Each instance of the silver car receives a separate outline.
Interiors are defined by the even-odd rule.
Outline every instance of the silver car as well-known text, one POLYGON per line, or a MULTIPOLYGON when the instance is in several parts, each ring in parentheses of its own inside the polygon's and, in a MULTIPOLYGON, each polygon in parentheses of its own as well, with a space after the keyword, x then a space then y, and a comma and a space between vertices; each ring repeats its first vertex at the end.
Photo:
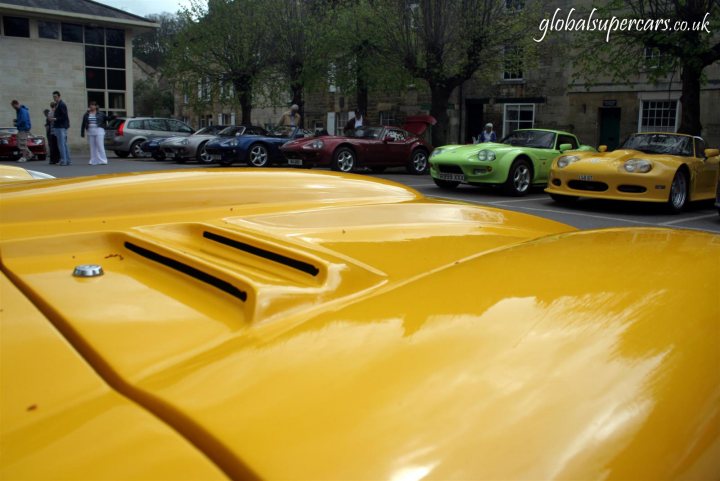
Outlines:
POLYGON ((161 142, 159 147, 168 159, 173 159, 179 163, 183 163, 188 160, 195 160, 200 163, 210 163, 214 161, 214 157, 206 152, 205 147, 208 141, 220 137, 234 137, 244 135, 265 135, 266 131, 263 128, 255 126, 227 126, 218 131, 214 131, 214 128, 219 126, 213 126, 204 128, 192 135, 185 137, 171 137, 161 142))
POLYGON ((145 141, 155 137, 190 136, 194 131, 190 126, 179 120, 162 118, 135 117, 133 118, 116 118, 110 122, 105 133, 105 150, 112 150, 119 157, 124 158, 131 154, 136 158, 146 156, 140 145, 145 141))

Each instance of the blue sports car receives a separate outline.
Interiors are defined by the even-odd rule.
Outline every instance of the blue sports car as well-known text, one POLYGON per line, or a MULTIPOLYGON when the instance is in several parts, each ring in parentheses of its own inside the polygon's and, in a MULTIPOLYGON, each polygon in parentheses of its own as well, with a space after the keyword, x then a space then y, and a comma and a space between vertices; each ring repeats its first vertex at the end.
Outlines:
POLYGON ((225 166, 235 163, 246 163, 254 167, 266 167, 275 162, 284 162, 285 158, 279 148, 288 141, 314 135, 310 131, 295 127, 281 126, 265 135, 247 135, 231 138, 219 138, 209 141, 206 145, 206 153, 212 155, 214 160, 225 166))

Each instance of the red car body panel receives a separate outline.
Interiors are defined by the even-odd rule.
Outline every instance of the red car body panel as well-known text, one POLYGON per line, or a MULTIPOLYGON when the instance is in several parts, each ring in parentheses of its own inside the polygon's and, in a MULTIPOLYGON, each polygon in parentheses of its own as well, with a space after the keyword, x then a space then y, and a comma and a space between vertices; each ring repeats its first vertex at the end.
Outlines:
POLYGON ((364 127, 356 130, 357 136, 321 136, 299 139, 289 142, 282 146, 281 150, 290 163, 301 160, 303 166, 331 166, 338 149, 345 146, 351 148, 357 157, 357 162, 359 166, 375 167, 406 166, 411 159, 412 154, 418 149, 424 150, 428 156, 434 148, 421 137, 409 129, 421 133, 436 120, 429 116, 422 116, 429 118, 406 123, 405 128, 391 127, 364 127), (318 141, 322 142, 322 148, 311 148, 318 141))
MULTIPOLYGON (((0 158, 18 159, 21 155, 17 143, 17 129, 13 128, 0 128, 0 158)), ((28 148, 39 160, 44 160, 47 155, 47 141, 44 136, 31 135, 28 136, 28 148)))

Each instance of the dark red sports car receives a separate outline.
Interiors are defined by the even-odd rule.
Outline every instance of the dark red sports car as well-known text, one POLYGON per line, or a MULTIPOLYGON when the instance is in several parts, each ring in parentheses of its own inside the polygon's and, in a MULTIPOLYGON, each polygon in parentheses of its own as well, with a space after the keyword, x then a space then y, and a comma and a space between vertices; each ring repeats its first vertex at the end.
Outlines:
MULTIPOLYGON (((20 152, 17 143, 17 129, 13 127, 0 127, 0 158, 5 158, 16 159, 20 157, 20 152)), ((38 160, 45 160, 47 155, 47 141, 44 136, 28 135, 28 148, 38 160)))
POLYGON ((349 172, 361 167, 367 167, 376 172, 380 172, 387 167, 404 165, 411 174, 423 174, 427 172, 429 156, 433 148, 420 137, 428 127, 436 122, 432 116, 417 116, 408 118, 403 128, 393 127, 363 127, 355 129, 350 135, 340 136, 318 136, 294 140, 286 143, 280 149, 288 160, 289 165, 298 167, 329 166, 336 171, 349 172))

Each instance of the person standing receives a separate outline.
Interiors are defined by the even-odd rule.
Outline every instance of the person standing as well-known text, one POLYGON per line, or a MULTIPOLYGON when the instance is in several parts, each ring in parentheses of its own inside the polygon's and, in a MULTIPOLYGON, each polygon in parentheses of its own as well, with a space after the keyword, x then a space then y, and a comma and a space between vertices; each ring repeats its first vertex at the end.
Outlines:
POLYGON ((357 107, 354 111, 354 116, 349 118, 344 127, 344 132, 348 135, 352 133, 356 129, 363 127, 364 121, 363 116, 360 111, 357 107))
POLYGON ((27 148, 27 143, 31 128, 31 123, 29 109, 25 106, 20 104, 18 100, 12 100, 11 105, 16 111, 16 118, 15 122, 17 130, 17 144, 21 156, 18 160, 18 162, 25 162, 33 157, 33 153, 27 148))
POLYGON ((53 98, 56 104, 54 115, 54 128, 57 139, 59 152, 59 166, 68 165, 72 164, 67 139, 67 130, 70 126, 68 111, 66 104, 62 99, 59 91, 53 91, 53 98))
POLYGON ((54 111, 56 106, 55 102, 50 102, 50 108, 46 116, 46 128, 48 132, 48 140, 50 152, 49 153, 49 164, 59 164, 59 151, 57 139, 55 132, 54 125, 54 111))
POLYGON ((284 113, 279 122, 278 126, 285 126, 300 127, 301 117, 299 113, 298 114, 299 108, 297 104, 293 104, 290 108, 290 110, 284 113))
POLYGON ((496 134, 493 129, 493 123, 487 123, 484 130, 483 130, 478 137, 478 143, 489 142, 495 142, 497 139, 496 134))
POLYGON ((85 133, 87 132, 90 151, 90 156, 89 165, 105 165, 108 163, 104 147, 104 140, 105 132, 104 127, 106 123, 106 117, 104 113, 98 110, 98 106, 95 101, 91 101, 88 110, 83 117, 81 127, 81 137, 85 137, 85 133))

